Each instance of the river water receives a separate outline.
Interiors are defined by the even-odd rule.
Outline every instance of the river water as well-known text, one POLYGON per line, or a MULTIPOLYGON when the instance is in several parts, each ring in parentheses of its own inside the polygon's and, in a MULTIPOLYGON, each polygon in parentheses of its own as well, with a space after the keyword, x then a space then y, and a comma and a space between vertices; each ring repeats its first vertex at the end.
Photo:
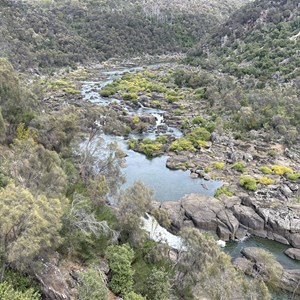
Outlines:
MULTIPOLYGON (((175 201, 190 193, 198 193, 211 196, 215 193, 216 189, 223 184, 218 181, 206 181, 200 178, 192 179, 189 171, 175 170, 177 171, 169 170, 166 165, 167 156, 163 156, 149 159, 144 155, 128 149, 126 141, 123 137, 108 135, 103 137, 106 142, 116 141, 121 149, 127 154, 126 161, 126 166, 124 170, 126 181, 122 188, 130 186, 137 180, 141 181, 154 190, 156 200, 161 202, 170 200, 175 201)), ((142 107, 136 110, 126 107, 122 101, 114 98, 104 98, 99 94, 99 90, 127 72, 135 72, 144 68, 136 67, 134 68, 125 68, 101 73, 99 77, 104 78, 102 81, 87 81, 82 83, 81 92, 83 99, 101 105, 108 105, 112 103, 117 103, 123 107, 129 114, 151 114, 155 116, 157 120, 156 126, 164 123, 163 115, 164 111, 158 109, 146 108, 142 107)), ((243 241, 237 242, 228 242, 225 248, 225 252, 229 254, 234 258, 241 256, 240 250, 245 247, 260 247, 270 251, 281 264, 286 268, 293 269, 300 268, 300 263, 287 257, 283 252, 289 247, 277 242, 255 237, 251 237, 243 241)), ((157 134, 155 125, 150 131, 142 134, 130 134, 130 138, 146 138, 154 139, 157 134)), ((167 134, 179 137, 183 134, 177 128, 168 128, 167 134)), ((286 299, 283 296, 276 299, 286 299)))

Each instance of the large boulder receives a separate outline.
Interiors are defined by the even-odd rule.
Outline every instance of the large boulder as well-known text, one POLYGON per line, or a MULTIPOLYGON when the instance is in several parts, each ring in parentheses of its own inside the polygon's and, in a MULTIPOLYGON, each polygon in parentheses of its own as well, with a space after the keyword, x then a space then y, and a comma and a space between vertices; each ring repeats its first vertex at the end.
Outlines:
POLYGON ((206 230, 210 230, 215 232, 217 231, 218 223, 217 216, 220 212, 220 211, 224 210, 224 205, 220 201, 215 198, 202 195, 198 194, 190 194, 181 199, 181 205, 184 211, 187 218, 191 219, 196 227, 200 229, 206 230))
POLYGON ((295 234, 291 234, 289 237, 289 241, 292 246, 296 248, 300 248, 300 233, 293 233, 295 234))
POLYGON ((180 169, 186 169, 186 164, 187 164, 189 160, 187 156, 183 155, 173 155, 175 156, 170 156, 167 160, 166 165, 169 169, 173 170, 180 169))
POLYGON ((236 205, 233 207, 233 211, 234 215, 239 221, 242 224, 247 228, 248 228, 252 229, 256 231, 263 231, 264 229, 264 220, 257 214, 253 208, 241 205, 236 205))
POLYGON ((284 253, 291 258, 296 260, 300 260, 300 249, 292 248, 288 248, 284 253))
POLYGON ((218 227, 217 232, 220 239, 227 241, 231 239, 233 240, 237 231, 239 227, 239 222, 233 214, 233 212, 227 209, 223 209, 225 210, 221 210, 217 215, 217 217, 218 227))
POLYGON ((184 214, 181 208, 181 202, 179 201, 169 201, 162 203, 160 207, 166 210, 170 219, 171 223, 171 229, 173 232, 177 232, 180 231, 183 225, 184 218, 184 214))

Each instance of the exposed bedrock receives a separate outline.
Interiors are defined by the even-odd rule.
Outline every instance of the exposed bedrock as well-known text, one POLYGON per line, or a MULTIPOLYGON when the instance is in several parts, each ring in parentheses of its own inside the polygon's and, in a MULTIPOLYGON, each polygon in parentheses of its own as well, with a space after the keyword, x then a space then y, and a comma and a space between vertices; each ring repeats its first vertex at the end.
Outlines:
POLYGON ((256 203, 250 200, 249 195, 245 194, 241 194, 233 197, 223 196, 219 199, 198 194, 190 194, 185 196, 177 202, 173 201, 161 203, 159 207, 164 209, 168 212, 171 223, 171 231, 176 232, 186 226, 193 226, 201 230, 210 231, 216 233, 220 239, 227 241, 230 240, 240 239, 249 234, 277 241, 284 244, 289 244, 296 248, 300 248, 300 205, 286 206, 269 206, 261 207, 256 203))

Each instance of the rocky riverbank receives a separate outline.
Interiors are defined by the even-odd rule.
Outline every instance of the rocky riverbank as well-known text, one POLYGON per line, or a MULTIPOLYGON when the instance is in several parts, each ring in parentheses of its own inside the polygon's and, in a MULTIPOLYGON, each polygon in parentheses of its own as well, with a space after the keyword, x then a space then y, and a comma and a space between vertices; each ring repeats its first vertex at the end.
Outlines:
POLYGON ((249 235, 253 235, 273 240, 285 244, 289 244, 296 248, 300 248, 300 223, 299 221, 300 205, 269 207, 255 205, 250 195, 246 193, 241 193, 231 197, 223 195, 218 199, 197 194, 191 194, 186 196, 177 202, 166 202, 158 204, 159 208, 167 211, 171 221, 171 225, 170 229, 174 232, 179 232, 184 226, 193 226, 202 230, 210 231, 217 234, 219 238, 226 241, 231 240, 239 240, 249 235))
MULTIPOLYGON (((106 132, 118 134, 123 134, 132 132, 141 133, 145 136, 149 130, 161 139, 152 144, 148 141, 144 143, 138 141, 129 145, 135 150, 142 152, 146 149, 150 155, 169 155, 166 166, 171 169, 190 170, 192 178, 216 179, 223 181, 223 187, 216 196, 219 199, 197 195, 189 195, 178 202, 161 203, 160 208, 166 209, 172 221, 171 230, 178 232, 183 226, 194 226, 200 229, 216 232, 222 240, 239 239, 250 234, 284 243, 300 249, 300 177, 298 177, 300 160, 300 152, 294 147, 288 148, 279 142, 273 141, 266 141, 266 135, 258 131, 252 130, 246 139, 236 139, 230 134, 221 134, 214 130, 207 141, 191 151, 178 149, 170 149, 175 137, 168 135, 164 138, 164 128, 172 127, 183 130, 183 133, 189 133, 191 124, 209 122, 206 108, 201 104, 193 102, 193 106, 189 106, 189 91, 184 89, 176 91, 176 95, 168 90, 173 85, 167 80, 165 86, 159 83, 167 76, 166 65, 160 65, 135 76, 136 68, 121 81, 124 89, 124 81, 130 87, 139 90, 146 84, 148 90, 142 90, 136 93, 137 99, 131 95, 124 95, 120 89, 114 96, 121 102, 109 101, 107 106, 101 108, 105 115, 99 122, 106 132), (158 105, 162 110, 158 117, 146 111, 136 113, 139 106, 149 108, 158 105), (252 178, 256 188, 250 188, 246 185, 242 186, 241 177, 252 178), (205 118, 195 117, 198 110, 205 118), (183 120, 189 120, 189 125, 183 127, 183 120), (150 96, 149 88, 153 89, 150 96), (122 99, 127 96, 130 100, 122 99), (157 117, 162 118, 158 123, 157 117)), ((100 82, 99 88, 96 84, 93 92, 99 92, 108 75, 121 74, 120 70, 127 66, 133 66, 129 63, 121 67, 111 61, 109 64, 78 71, 69 77, 75 82, 75 86, 79 86, 81 80, 100 82), (104 73, 98 73, 102 69, 104 73)), ((64 97, 79 106, 84 105, 86 111, 91 110, 94 106, 88 101, 80 103, 81 94, 77 93, 70 97, 64 97)), ((175 67, 174 63, 169 65, 170 69, 175 67)), ((112 83, 110 78, 104 85, 112 83)))

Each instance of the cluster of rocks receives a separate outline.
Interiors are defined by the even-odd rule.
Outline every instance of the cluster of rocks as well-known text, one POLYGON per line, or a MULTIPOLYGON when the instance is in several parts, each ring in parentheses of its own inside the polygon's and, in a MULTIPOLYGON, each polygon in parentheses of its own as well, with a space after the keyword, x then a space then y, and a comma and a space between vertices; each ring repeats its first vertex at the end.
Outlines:
POLYGON ((171 232, 179 232, 183 227, 190 226, 216 233, 223 241, 241 239, 249 234, 277 241, 284 244, 289 244, 296 248, 300 248, 300 204, 296 205, 275 207, 269 206, 264 207, 256 206, 247 193, 242 193, 238 195, 230 197, 224 195, 219 199, 198 194, 191 194, 187 195, 177 202, 172 201, 159 204, 159 207, 167 211, 171 222, 171 232))

